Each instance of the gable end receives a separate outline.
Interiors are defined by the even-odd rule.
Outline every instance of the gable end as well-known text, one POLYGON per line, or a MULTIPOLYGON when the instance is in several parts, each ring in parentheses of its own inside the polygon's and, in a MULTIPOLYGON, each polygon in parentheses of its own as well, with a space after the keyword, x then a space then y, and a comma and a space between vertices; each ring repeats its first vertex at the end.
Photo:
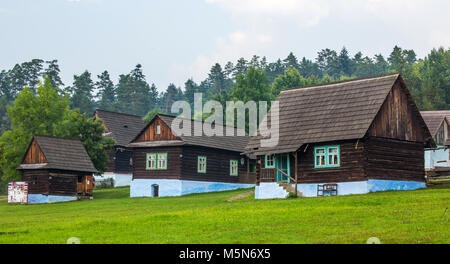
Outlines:
POLYGON ((391 89, 369 128, 367 134, 369 136, 418 142, 429 144, 434 144, 431 135, 414 102, 409 92, 400 77, 399 77, 391 89))
POLYGON ((133 143, 140 142, 154 141, 169 140, 180 140, 180 138, 174 135, 172 132, 171 128, 157 115, 156 115, 137 137, 132 141, 133 143), (158 125, 160 127, 159 134, 157 130, 157 129, 158 125))
POLYGON ((47 163, 47 160, 45 156, 35 138, 34 137, 30 144, 23 159, 22 164, 34 164, 47 163))

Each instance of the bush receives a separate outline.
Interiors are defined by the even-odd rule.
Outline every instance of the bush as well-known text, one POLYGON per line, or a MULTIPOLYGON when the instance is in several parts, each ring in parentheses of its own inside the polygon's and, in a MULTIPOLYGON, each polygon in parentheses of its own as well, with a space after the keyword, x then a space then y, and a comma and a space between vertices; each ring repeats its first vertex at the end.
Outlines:
POLYGON ((95 189, 99 189, 114 188, 114 179, 112 178, 109 178, 105 179, 96 181, 95 185, 95 189))
POLYGON ((292 199, 297 198, 297 195, 293 192, 289 192, 287 197, 285 198, 292 199))
POLYGON ((6 181, 0 181, 0 195, 5 195, 7 194, 8 182, 6 181))

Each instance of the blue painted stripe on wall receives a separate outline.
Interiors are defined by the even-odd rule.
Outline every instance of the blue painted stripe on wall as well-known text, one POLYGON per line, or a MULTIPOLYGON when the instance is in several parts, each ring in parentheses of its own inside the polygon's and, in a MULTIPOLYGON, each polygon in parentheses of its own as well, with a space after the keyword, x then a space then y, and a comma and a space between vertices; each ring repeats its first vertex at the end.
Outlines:
POLYGON ((193 181, 176 180, 166 179, 136 179, 131 182, 130 191, 130 197, 153 197, 152 189, 152 185, 156 184, 159 185, 159 197, 172 196, 178 196, 195 193, 215 192, 220 191, 233 190, 243 188, 249 188, 254 187, 254 184, 241 184, 227 183, 215 182, 193 181))
POLYGON ((59 196, 53 195, 33 194, 28 194, 28 204, 35 204, 50 203, 65 202, 72 201, 76 201, 78 197, 74 196, 59 196))
POLYGON ((383 191, 400 190, 404 191, 409 190, 414 190, 424 188, 426 188, 426 183, 424 182, 408 181, 400 181, 384 180, 380 180, 372 179, 367 182, 369 192, 383 191))
MULTIPOLYGON (((344 182, 338 183, 338 195, 365 194, 370 192, 399 190, 403 191, 420 189, 422 188, 426 188, 425 182, 407 181, 379 180, 372 179, 367 181, 353 182, 344 182)), ((260 183, 260 185, 255 187, 255 199, 263 199, 284 198, 287 196, 287 192, 276 183, 260 183)), ((322 183, 316 183, 312 184, 298 184, 298 191, 301 192, 304 197, 317 197, 317 185, 322 183)), ((291 187, 295 188, 294 183, 291 187)))

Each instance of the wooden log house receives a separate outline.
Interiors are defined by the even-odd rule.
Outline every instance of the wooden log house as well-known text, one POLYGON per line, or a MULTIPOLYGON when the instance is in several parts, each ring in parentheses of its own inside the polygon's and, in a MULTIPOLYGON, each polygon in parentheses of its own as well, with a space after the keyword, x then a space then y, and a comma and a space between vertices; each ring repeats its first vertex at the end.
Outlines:
MULTIPOLYGON (((201 135, 194 135, 194 127, 205 123, 188 119, 183 119, 190 124, 192 135, 178 135, 172 128, 172 123, 177 117, 161 114, 157 114, 129 145, 133 149, 133 179, 131 183, 130 197, 139 197, 178 196, 193 193, 211 192, 253 187, 255 182, 255 173, 249 172, 250 162, 248 157, 241 155, 249 140, 249 136, 205 136, 202 129, 201 135)), ((225 127, 217 124, 216 128, 225 132, 225 127)), ((237 135, 238 129, 232 128, 237 135)))
MULTIPOLYGON (((403 80, 398 74, 339 82, 330 84, 284 90, 278 97, 279 107, 279 140, 275 147, 264 147, 261 143, 262 137, 260 132, 252 138, 246 148, 246 152, 257 156, 257 182, 254 196, 258 199, 273 198, 284 198, 290 193, 308 197, 331 195, 361 194, 375 191, 394 190, 409 190, 426 187, 424 175, 424 149, 436 146, 434 141, 403 80)), ((270 126, 272 108, 264 121, 270 126)))
POLYGON ((129 186, 131 182, 133 169, 132 164, 132 149, 127 146, 136 135, 141 131, 144 126, 144 123, 142 117, 133 115, 125 114, 103 110, 97 109, 94 114, 94 120, 101 120, 105 129, 104 136, 114 138, 117 144, 108 152, 109 160, 107 164, 107 170, 101 175, 96 175, 95 178, 98 183, 105 180, 112 179, 115 187, 125 186, 129 186))
POLYGON ((93 173, 97 172, 90 158, 80 140, 76 139, 69 139, 46 136, 34 136, 32 139, 20 165, 17 169, 21 171, 22 177, 22 181, 28 182, 28 203, 32 204, 39 203, 47 203, 69 201, 86 198, 91 200, 93 193, 94 184, 93 173))

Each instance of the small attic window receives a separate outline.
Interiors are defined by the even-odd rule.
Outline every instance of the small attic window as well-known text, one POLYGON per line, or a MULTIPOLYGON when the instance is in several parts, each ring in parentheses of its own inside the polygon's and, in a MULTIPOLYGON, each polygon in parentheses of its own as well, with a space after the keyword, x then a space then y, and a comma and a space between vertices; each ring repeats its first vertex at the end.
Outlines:
POLYGON ((159 134, 161 133, 160 125, 157 125, 156 129, 156 133, 159 134))
POLYGON ((122 127, 127 128, 128 128, 128 125, 125 125, 122 127))

